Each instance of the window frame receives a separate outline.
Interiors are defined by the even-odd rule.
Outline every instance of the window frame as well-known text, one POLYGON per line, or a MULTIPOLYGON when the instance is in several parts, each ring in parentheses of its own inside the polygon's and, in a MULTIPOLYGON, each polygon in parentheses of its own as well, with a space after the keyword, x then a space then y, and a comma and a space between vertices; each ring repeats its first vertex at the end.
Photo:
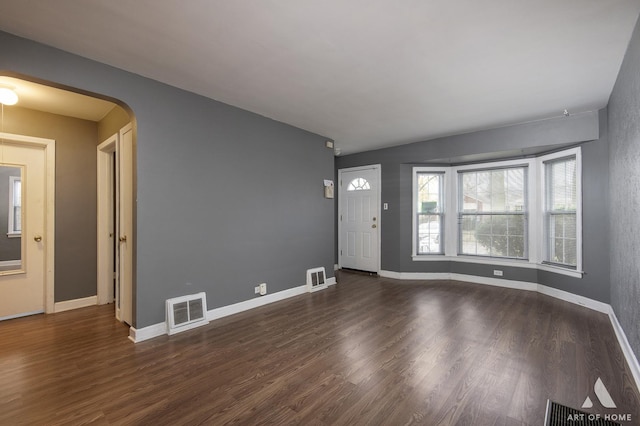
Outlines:
POLYGON ((574 272, 582 274, 583 263, 582 238, 583 231, 582 224, 582 166, 581 149, 580 147, 564 150, 541 156, 537 158, 540 177, 539 192, 539 200, 541 208, 540 216, 542 235, 539 250, 539 257, 541 265, 546 269, 555 271, 560 269, 574 272), (572 157, 575 158, 576 164, 576 232, 576 266, 549 261, 549 242, 547 232, 546 220, 548 212, 547 207, 548 202, 546 164, 572 157))
POLYGON ((414 167, 412 182, 412 256, 441 256, 446 253, 447 245, 447 221, 447 213, 449 209, 447 205, 448 200, 447 189, 450 185, 448 183, 450 172, 448 168, 434 167, 414 167), (418 174, 428 174, 441 175, 442 179, 440 187, 442 203, 442 212, 437 214, 441 217, 440 222, 440 252, 424 253, 419 253, 418 248, 419 232, 419 226, 418 215, 422 213, 418 211, 418 174))
POLYGON ((514 260, 529 261, 529 236, 532 235, 529 229, 530 207, 532 205, 530 197, 530 185, 529 178, 531 165, 531 161, 521 162, 509 162, 494 162, 487 164, 477 164, 467 167, 460 167, 456 168, 457 182, 456 186, 457 192, 457 216, 458 220, 457 233, 457 254, 460 256, 467 256, 487 258, 491 259, 514 260), (524 173, 523 190, 524 204, 524 210, 521 212, 514 212, 474 213, 464 212, 463 206, 464 202, 462 186, 462 181, 464 173, 481 172, 489 172, 510 169, 523 169, 524 173), (524 242, 524 257, 497 256, 478 254, 464 253, 462 248, 463 242, 462 223, 462 219, 464 215, 485 216, 494 216, 517 215, 523 216, 524 226, 523 232, 524 242))
POLYGON ((470 163, 465 165, 432 167, 414 166, 412 173, 412 202, 412 261, 451 261, 543 270, 582 279, 583 274, 582 225, 582 172, 581 147, 574 147, 531 158, 512 160, 470 163), (459 208, 459 192, 457 175, 459 171, 477 169, 490 169, 519 166, 524 165, 528 166, 527 180, 528 225, 526 229, 528 237, 527 243, 528 259, 480 256, 482 255, 467 255, 458 253, 459 235, 458 216, 459 208), (546 251, 546 242, 543 235, 545 203, 545 183, 544 163, 552 160, 576 156, 577 205, 576 220, 577 246, 577 264, 576 268, 545 262, 546 251), (417 207, 416 182, 418 171, 445 172, 443 195, 445 203, 444 220, 444 254, 417 254, 416 240, 417 236, 416 211, 417 207), (456 220, 451 220, 451 212, 455 212, 456 220))

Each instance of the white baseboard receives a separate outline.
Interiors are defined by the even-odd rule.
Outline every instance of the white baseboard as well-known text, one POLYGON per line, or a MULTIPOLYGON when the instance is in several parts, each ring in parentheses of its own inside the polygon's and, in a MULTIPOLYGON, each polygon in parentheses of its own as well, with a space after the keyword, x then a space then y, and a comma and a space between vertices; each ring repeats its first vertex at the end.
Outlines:
POLYGON ((630 345, 626 335, 614 312, 613 308, 609 305, 609 317, 618 340, 628 365, 632 373, 635 382, 638 389, 640 389, 640 365, 637 358, 630 345))
MULTIPOLYGON (((213 309, 207 311, 207 320, 211 321, 242 312, 299 295, 307 293, 307 285, 300 286, 248 300, 234 304, 213 309)), ((166 326, 165 322, 137 329, 130 326, 129 339, 135 343, 141 342, 152 338, 167 334, 166 326)), ((326 278, 327 285, 336 285, 336 277, 326 278)))
POLYGON ((96 305, 97 303, 97 295, 88 297, 59 302, 54 303, 54 313, 62 312, 75 309, 96 305))
POLYGON ((499 279, 491 277, 484 277, 471 275, 452 273, 450 278, 453 280, 500 287, 530 291, 537 291, 539 287, 538 284, 529 282, 504 279, 499 279))
POLYGON ((378 275, 382 277, 403 280, 447 280, 451 279, 451 273, 428 273, 396 272, 392 271, 380 270, 378 275))
POLYGON ((35 311, 23 313, 12 315, 0 317, 0 321, 2 321, 19 318, 38 314, 41 314, 46 313, 42 310, 38 310, 40 311, 35 311))
POLYGON ((555 298, 579 305, 583 306, 602 313, 609 314, 611 307, 609 304, 598 301, 582 296, 550 287, 538 284, 538 292, 555 298))
POLYGON ((132 326, 129 329, 129 334, 128 339, 135 343, 136 343, 157 337, 162 335, 166 335, 167 331, 166 322, 162 322, 149 326, 138 329, 132 326))
POLYGON ((301 286, 274 293, 237 303, 210 310, 207 313, 207 319, 210 321, 249 310, 292 297, 306 293, 307 289, 306 285, 301 286))
POLYGON ((611 306, 605 303, 536 283, 529 282, 477 276, 454 273, 412 273, 404 272, 400 273, 391 271, 380 271, 380 276, 390 278, 405 280, 453 280, 500 287, 529 291, 533 291, 572 303, 579 305, 584 306, 596 311, 608 314, 611 306))
POLYGON ((529 291, 535 291, 539 293, 588 308, 595 311, 607 314, 609 317, 616 335, 619 344, 631 371, 637 388, 640 390, 640 364, 628 341, 627 337, 616 316, 610 304, 598 301, 582 296, 536 283, 527 282, 452 273, 413 273, 386 271, 380 271, 379 275, 383 277, 405 280, 441 280, 446 279, 529 291))

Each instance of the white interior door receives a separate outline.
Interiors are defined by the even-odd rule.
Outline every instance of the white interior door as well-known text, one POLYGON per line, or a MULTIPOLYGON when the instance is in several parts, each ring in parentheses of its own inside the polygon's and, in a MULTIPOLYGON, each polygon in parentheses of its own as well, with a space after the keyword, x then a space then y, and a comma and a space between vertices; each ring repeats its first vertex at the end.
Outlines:
POLYGON ((119 297, 120 319, 128 324, 133 326, 133 201, 133 167, 134 163, 133 152, 133 126, 129 124, 120 130, 116 152, 118 158, 117 165, 118 203, 118 218, 117 222, 119 239, 118 271, 119 279, 119 297))
MULTIPOLYGON (((46 271, 47 261, 46 253, 49 246, 47 239, 53 237, 53 230, 47 231, 47 163, 46 150, 41 146, 23 145, 3 138, 0 148, 0 168, 3 172, 10 169, 18 171, 11 180, 11 196, 0 200, 1 210, 6 210, 11 218, 5 223, 0 224, 0 229, 7 229, 6 233, 0 233, 1 244, 19 242, 17 255, 8 255, 17 259, 1 259, 5 264, 0 271, 0 320, 44 312, 47 305, 46 271), (15 263, 7 266, 6 262, 15 263)), ((9 182, 0 182, 3 186, 9 182)))
POLYGON ((133 326, 133 211, 133 126, 129 124, 100 144, 97 149, 98 169, 98 225, 97 230, 98 252, 98 304, 110 303, 114 301, 116 305, 115 314, 117 319, 133 326))
POLYGON ((361 270, 371 272, 379 272, 379 236, 380 228, 379 205, 379 180, 380 170, 378 165, 364 168, 340 170, 339 217, 339 253, 340 267, 361 270))

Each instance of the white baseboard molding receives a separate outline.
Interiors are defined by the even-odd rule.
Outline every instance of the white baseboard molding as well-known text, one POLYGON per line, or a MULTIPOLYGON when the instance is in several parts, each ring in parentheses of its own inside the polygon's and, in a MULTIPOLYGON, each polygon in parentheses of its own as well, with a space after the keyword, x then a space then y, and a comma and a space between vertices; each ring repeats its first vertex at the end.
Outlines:
POLYGON ((71 310, 90 306, 97 305, 97 295, 88 297, 59 302, 54 303, 54 313, 62 312, 71 310))
POLYGON ((162 322, 149 326, 138 329, 132 326, 129 329, 129 334, 128 338, 135 343, 141 342, 156 337, 167 334, 166 322, 162 322))
POLYGON ((451 273, 422 273, 402 272, 398 272, 382 270, 378 274, 382 277, 403 280, 447 280, 451 279, 451 273))
POLYGON ((249 310, 292 297, 306 293, 307 289, 306 285, 296 287, 278 292, 237 303, 210 310, 207 313, 207 319, 210 321, 249 310))
POLYGON ((596 311, 608 314, 611 306, 605 303, 536 283, 529 282, 477 276, 454 273, 412 273, 404 272, 400 273, 391 271, 380 271, 380 276, 390 278, 405 280, 453 280, 501 287, 529 291, 533 291, 572 303, 579 305, 584 306, 596 311))
POLYGON ((598 301, 582 296, 550 287, 538 284, 538 292, 555 298, 579 305, 583 306, 588 308, 609 315, 611 308, 609 304, 598 301))
MULTIPOLYGON (((299 295, 307 293, 307 286, 303 285, 271 294, 247 300, 242 302, 213 309, 207 311, 207 320, 211 321, 242 312, 299 295)), ((130 326, 129 339, 135 343, 141 342, 152 338, 167 334, 165 321, 139 329, 130 326)), ((326 278, 327 285, 336 285, 336 277, 326 278)))
POLYGON ((609 306, 610 309, 608 313, 614 330, 628 365, 632 373, 635 382, 638 389, 640 389, 640 365, 637 358, 630 345, 626 335, 614 312, 613 308, 609 306))
POLYGON ((582 296, 536 283, 501 279, 489 277, 483 277, 453 273, 414 273, 387 271, 380 271, 379 276, 402 280, 441 280, 446 279, 502 287, 530 291, 535 291, 564 301, 582 306, 608 315, 616 335, 619 344, 631 371, 637 388, 640 390, 640 364, 628 341, 626 335, 615 314, 610 304, 598 301, 582 296))
POLYGON ((19 318, 38 314, 41 314, 46 313, 42 310, 38 310, 40 311, 35 311, 23 313, 12 315, 0 317, 0 321, 2 321, 19 318))

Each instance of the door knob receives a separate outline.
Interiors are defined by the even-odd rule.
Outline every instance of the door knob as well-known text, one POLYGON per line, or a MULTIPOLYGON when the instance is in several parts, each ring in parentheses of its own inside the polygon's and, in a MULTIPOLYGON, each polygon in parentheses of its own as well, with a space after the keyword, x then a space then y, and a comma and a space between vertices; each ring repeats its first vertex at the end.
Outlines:
POLYGON ((377 226, 378 225, 374 224, 370 227, 373 228, 377 228, 377 226))
POLYGON ((119 239, 120 242, 125 242, 127 241, 127 237, 125 234, 123 237, 122 235, 119 239))
POLYGON ((42 236, 38 235, 34 236, 34 241, 39 242, 43 241, 42 240, 42 236))

